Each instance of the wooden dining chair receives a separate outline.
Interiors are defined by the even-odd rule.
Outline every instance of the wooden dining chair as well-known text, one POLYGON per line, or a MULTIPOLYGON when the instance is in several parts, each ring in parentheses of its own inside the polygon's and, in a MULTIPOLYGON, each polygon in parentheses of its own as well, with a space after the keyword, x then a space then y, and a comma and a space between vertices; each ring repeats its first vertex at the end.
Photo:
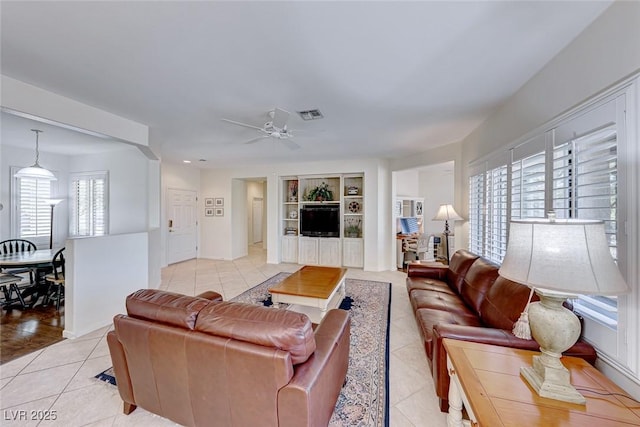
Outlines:
POLYGON ((64 253, 65 247, 56 252, 52 260, 52 272, 45 276, 45 280, 48 285, 47 292, 44 303, 47 304, 49 300, 55 301, 57 310, 59 310, 61 301, 64 300, 65 278, 65 262, 64 253))
MULTIPOLYGON (((36 245, 32 242, 24 239, 8 239, 0 242, 0 255, 19 253, 36 251, 37 249, 36 245)), ((34 284, 34 269, 30 267, 26 267, 24 268, 8 268, 2 269, 3 273, 16 275, 19 274, 29 273, 30 284, 34 284)))

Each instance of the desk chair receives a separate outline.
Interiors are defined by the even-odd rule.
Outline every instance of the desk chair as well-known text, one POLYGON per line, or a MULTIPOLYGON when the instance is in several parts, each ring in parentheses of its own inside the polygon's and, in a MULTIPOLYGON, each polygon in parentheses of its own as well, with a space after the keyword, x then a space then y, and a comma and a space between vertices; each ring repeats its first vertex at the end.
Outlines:
POLYGON ((52 260, 52 265, 53 271, 45 276, 45 280, 48 285, 47 293, 45 299, 45 303, 46 305, 50 299, 56 302, 56 309, 59 311, 60 303, 64 298, 65 274, 65 262, 64 253, 65 247, 56 252, 52 260))
POLYGON ((416 246, 417 258, 418 260, 429 261, 435 261, 434 252, 434 236, 423 233, 418 237, 416 246))

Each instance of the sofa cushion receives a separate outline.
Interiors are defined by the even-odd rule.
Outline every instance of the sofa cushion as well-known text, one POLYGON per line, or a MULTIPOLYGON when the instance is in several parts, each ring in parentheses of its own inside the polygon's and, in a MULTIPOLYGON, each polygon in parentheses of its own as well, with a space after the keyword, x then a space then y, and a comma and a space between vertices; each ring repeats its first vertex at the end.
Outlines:
POLYGON ((430 279, 418 277, 410 278, 409 276, 406 281, 406 285, 408 293, 411 294, 413 290, 427 290, 441 292, 446 293, 452 295, 457 295, 444 281, 436 279, 430 279))
POLYGON ((303 314, 285 310, 236 302, 219 302, 210 304, 201 310, 195 326, 195 330, 215 335, 278 349, 289 352, 295 365, 306 361, 316 348, 316 344, 311 322, 307 316, 303 314))
POLYGON ((135 318, 148 320, 189 329, 193 329, 199 312, 212 301, 208 299, 188 296, 171 292, 154 289, 141 289, 126 297, 126 307, 128 315, 135 318))
POLYGON ((479 317, 481 304, 486 294, 498 276, 498 266, 495 264, 483 258, 478 258, 471 266, 464 277, 460 294, 462 298, 479 317))
POLYGON ((459 296, 436 291, 422 290, 413 290, 410 296, 410 300, 414 311, 423 308, 429 308, 462 315, 476 316, 478 315, 469 309, 459 296))
MULTIPOLYGON (((486 295, 480 307, 480 317, 487 326, 499 329, 512 330, 515 323, 526 306, 530 292, 530 288, 519 283, 511 281, 501 276, 499 276, 489 290, 486 295)), ((538 296, 534 293, 532 301, 539 300, 538 296)))
POLYGON ((415 312, 416 321, 421 335, 424 342, 425 350, 429 362, 431 365, 433 350, 432 345, 434 326, 438 324, 447 324, 471 326, 481 326, 480 320, 474 315, 470 313, 466 314, 461 314, 429 308, 422 308, 415 312))
POLYGON ((475 260, 479 258, 479 256, 465 250, 457 250, 451 258, 446 275, 447 279, 446 280, 449 285, 456 293, 460 294, 464 278, 467 272, 475 260))

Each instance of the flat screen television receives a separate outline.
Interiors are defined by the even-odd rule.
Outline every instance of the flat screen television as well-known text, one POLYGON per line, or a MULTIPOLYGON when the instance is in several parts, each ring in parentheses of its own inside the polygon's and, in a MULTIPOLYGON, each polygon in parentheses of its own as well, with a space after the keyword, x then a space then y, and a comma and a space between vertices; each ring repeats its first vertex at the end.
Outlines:
POLYGON ((304 236, 315 237, 340 237, 340 210, 338 206, 321 205, 319 206, 305 206, 300 211, 300 234, 304 236))

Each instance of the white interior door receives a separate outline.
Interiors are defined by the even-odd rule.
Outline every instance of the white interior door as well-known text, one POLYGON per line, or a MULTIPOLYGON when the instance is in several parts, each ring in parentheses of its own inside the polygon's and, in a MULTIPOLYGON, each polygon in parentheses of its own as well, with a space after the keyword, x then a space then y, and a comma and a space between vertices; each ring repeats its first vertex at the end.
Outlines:
POLYGON ((262 234, 263 198, 254 198, 252 205, 252 230, 253 228, 252 237, 253 237, 252 242, 254 244, 262 241, 262 234))
POLYGON ((194 258, 197 256, 197 221, 196 212, 197 204, 195 191, 187 190, 183 190, 169 189, 167 196, 167 214, 168 226, 167 255, 167 263, 170 264, 194 258))

